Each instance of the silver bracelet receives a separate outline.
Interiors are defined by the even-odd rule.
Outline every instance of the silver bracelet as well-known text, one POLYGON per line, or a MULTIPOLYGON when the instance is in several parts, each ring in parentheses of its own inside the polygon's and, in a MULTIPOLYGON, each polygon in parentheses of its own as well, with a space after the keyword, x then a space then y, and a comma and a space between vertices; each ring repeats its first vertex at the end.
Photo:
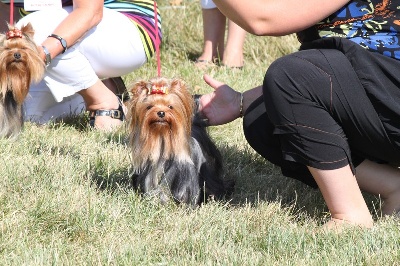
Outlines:
POLYGON ((51 63, 51 55, 47 48, 46 47, 42 45, 43 51, 45 55, 45 61, 44 61, 46 69, 51 63))

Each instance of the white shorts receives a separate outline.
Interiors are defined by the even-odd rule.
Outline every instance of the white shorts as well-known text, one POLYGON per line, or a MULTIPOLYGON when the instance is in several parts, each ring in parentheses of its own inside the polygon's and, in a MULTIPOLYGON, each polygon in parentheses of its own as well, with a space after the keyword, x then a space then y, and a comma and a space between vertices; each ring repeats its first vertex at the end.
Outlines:
MULTIPOLYGON (((26 120, 32 120, 40 123, 44 123, 52 119, 79 113, 84 109, 83 99, 77 92, 92 86, 98 79, 121 76, 128 74, 142 66, 147 59, 137 27, 124 15, 118 12, 105 8, 102 21, 88 32, 85 36, 65 52, 54 58, 46 71, 42 82, 38 84, 32 84, 29 94, 24 104, 26 120)), ((39 46, 62 20, 72 11, 72 7, 66 7, 62 9, 50 9, 34 12, 21 19, 17 24, 18 28, 30 22, 35 30, 34 40, 39 46)))
POLYGON ((201 3, 202 9, 210 9, 217 8, 213 1, 211 0, 201 0, 201 3))

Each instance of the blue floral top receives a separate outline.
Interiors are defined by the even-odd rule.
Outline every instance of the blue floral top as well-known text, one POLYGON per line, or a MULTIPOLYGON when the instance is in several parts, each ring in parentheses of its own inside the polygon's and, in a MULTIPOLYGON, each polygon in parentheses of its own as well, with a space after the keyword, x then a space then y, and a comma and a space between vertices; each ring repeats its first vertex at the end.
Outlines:
MULTIPOLYGON (((339 37, 346 38, 371 51, 377 52, 393 58, 400 59, 400 2, 393 0, 352 0, 345 6, 329 17, 317 24, 314 28, 318 33, 312 37, 310 37, 310 33, 313 34, 310 30, 303 32, 309 38, 322 37, 339 37)), ((300 41, 305 37, 300 35, 300 41)))

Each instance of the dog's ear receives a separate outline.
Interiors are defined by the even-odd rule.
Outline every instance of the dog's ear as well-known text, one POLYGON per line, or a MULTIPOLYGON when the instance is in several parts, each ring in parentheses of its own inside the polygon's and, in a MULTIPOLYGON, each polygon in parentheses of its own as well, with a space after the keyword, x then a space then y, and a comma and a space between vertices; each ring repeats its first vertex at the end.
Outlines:
POLYGON ((171 85, 170 87, 174 89, 182 90, 186 90, 187 89, 186 86, 185 82, 181 79, 176 78, 171 81, 171 85))
POLYGON ((148 82, 143 80, 140 80, 134 84, 130 90, 131 94, 135 96, 134 97, 139 95, 142 94, 143 91, 148 91, 148 82))
POLYGON ((31 39, 33 39, 34 34, 35 32, 30 22, 26 24, 27 25, 22 26, 21 30, 23 34, 27 36, 31 39))
POLYGON ((171 80, 170 87, 171 92, 172 92, 178 95, 184 102, 192 100, 192 97, 186 84, 183 80, 178 78, 175 78, 171 80))

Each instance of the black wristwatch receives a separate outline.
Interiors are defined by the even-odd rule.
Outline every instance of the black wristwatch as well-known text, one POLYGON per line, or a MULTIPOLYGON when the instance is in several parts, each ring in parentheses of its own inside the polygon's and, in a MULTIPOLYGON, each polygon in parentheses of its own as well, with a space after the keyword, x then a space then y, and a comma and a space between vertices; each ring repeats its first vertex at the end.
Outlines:
POLYGON ((63 52, 61 53, 65 53, 65 52, 67 49, 67 44, 66 40, 59 36, 55 34, 51 34, 47 37, 50 37, 55 38, 59 40, 63 48, 63 52))

